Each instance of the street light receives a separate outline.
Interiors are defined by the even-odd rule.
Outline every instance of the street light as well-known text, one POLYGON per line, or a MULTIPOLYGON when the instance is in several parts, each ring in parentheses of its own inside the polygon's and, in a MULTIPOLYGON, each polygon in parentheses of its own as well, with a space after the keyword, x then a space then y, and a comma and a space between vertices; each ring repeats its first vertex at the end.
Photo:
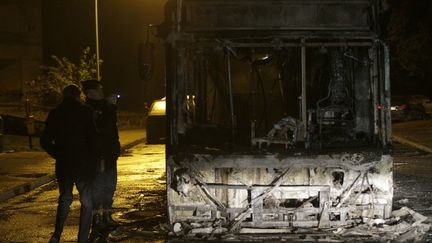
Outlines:
POLYGON ((96 62, 97 70, 97 80, 100 81, 100 77, 99 52, 99 43, 98 18, 98 0, 95 0, 95 8, 94 6, 95 12, 95 24, 96 46, 96 58, 97 64, 96 62))

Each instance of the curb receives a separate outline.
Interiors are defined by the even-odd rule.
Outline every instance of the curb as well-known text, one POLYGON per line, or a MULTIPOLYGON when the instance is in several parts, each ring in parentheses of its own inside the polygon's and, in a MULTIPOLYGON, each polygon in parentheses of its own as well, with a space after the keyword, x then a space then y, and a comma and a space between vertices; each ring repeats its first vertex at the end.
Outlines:
POLYGON ((9 199, 22 194, 29 192, 34 189, 52 181, 56 179, 55 175, 45 175, 25 184, 12 188, 12 189, 0 194, 0 202, 3 202, 9 199))
MULTIPOLYGON (((30 182, 15 187, 0 194, 0 203, 5 201, 16 196, 29 192, 34 189, 50 182, 55 180, 56 179, 55 175, 51 174, 37 178, 30 182)), ((121 153, 125 152, 126 150, 139 144, 145 141, 145 138, 140 138, 138 139, 133 141, 129 143, 122 146, 121 147, 121 153)))
POLYGON ((411 146, 417 149, 428 153, 432 153, 432 149, 428 147, 412 141, 408 140, 396 135, 393 135, 392 138, 392 140, 406 145, 411 146))
POLYGON ((145 136, 144 138, 141 138, 131 142, 122 146, 121 145, 121 149, 120 152, 123 153, 127 150, 141 143, 146 141, 146 140, 145 136))

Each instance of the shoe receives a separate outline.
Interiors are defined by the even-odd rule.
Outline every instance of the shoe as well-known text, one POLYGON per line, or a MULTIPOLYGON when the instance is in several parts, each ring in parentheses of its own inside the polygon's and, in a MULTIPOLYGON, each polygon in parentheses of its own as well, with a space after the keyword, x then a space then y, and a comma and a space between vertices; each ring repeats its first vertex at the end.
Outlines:
POLYGON ((104 212, 103 215, 103 224, 107 227, 115 227, 119 225, 119 223, 115 221, 112 217, 112 216, 110 212, 104 212))
POLYGON ((93 228, 90 234, 88 242, 92 243, 95 242, 99 242, 102 236, 102 234, 98 231, 94 231, 93 228))
POLYGON ((101 216, 98 214, 94 214, 92 220, 92 226, 91 228, 92 232, 98 232, 102 229, 104 228, 103 221, 102 223, 101 216))
POLYGON ((60 237, 56 235, 54 235, 50 238, 49 243, 56 243, 60 242, 60 237))

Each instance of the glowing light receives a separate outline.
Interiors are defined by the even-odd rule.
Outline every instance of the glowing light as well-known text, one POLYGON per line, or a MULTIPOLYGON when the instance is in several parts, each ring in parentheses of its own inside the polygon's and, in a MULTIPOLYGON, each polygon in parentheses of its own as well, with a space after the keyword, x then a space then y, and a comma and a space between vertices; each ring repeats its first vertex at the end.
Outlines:
POLYGON ((269 57, 269 55, 267 54, 265 55, 259 59, 263 61, 268 59, 269 57))
POLYGON ((156 116, 160 116, 165 115, 166 106, 166 102, 163 98, 163 100, 158 100, 154 102, 153 103, 151 107, 149 115, 156 116))

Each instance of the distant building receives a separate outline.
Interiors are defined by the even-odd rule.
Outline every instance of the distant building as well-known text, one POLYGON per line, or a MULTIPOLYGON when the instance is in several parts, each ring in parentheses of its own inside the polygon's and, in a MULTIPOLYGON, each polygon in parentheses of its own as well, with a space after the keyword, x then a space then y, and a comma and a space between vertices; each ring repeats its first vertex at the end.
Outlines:
POLYGON ((1 0, 0 3, 0 94, 10 93, 14 93, 18 95, 22 93, 24 82, 33 80, 38 76, 42 62, 42 21, 41 0, 26 0, 22 1, 12 0, 1 0))

